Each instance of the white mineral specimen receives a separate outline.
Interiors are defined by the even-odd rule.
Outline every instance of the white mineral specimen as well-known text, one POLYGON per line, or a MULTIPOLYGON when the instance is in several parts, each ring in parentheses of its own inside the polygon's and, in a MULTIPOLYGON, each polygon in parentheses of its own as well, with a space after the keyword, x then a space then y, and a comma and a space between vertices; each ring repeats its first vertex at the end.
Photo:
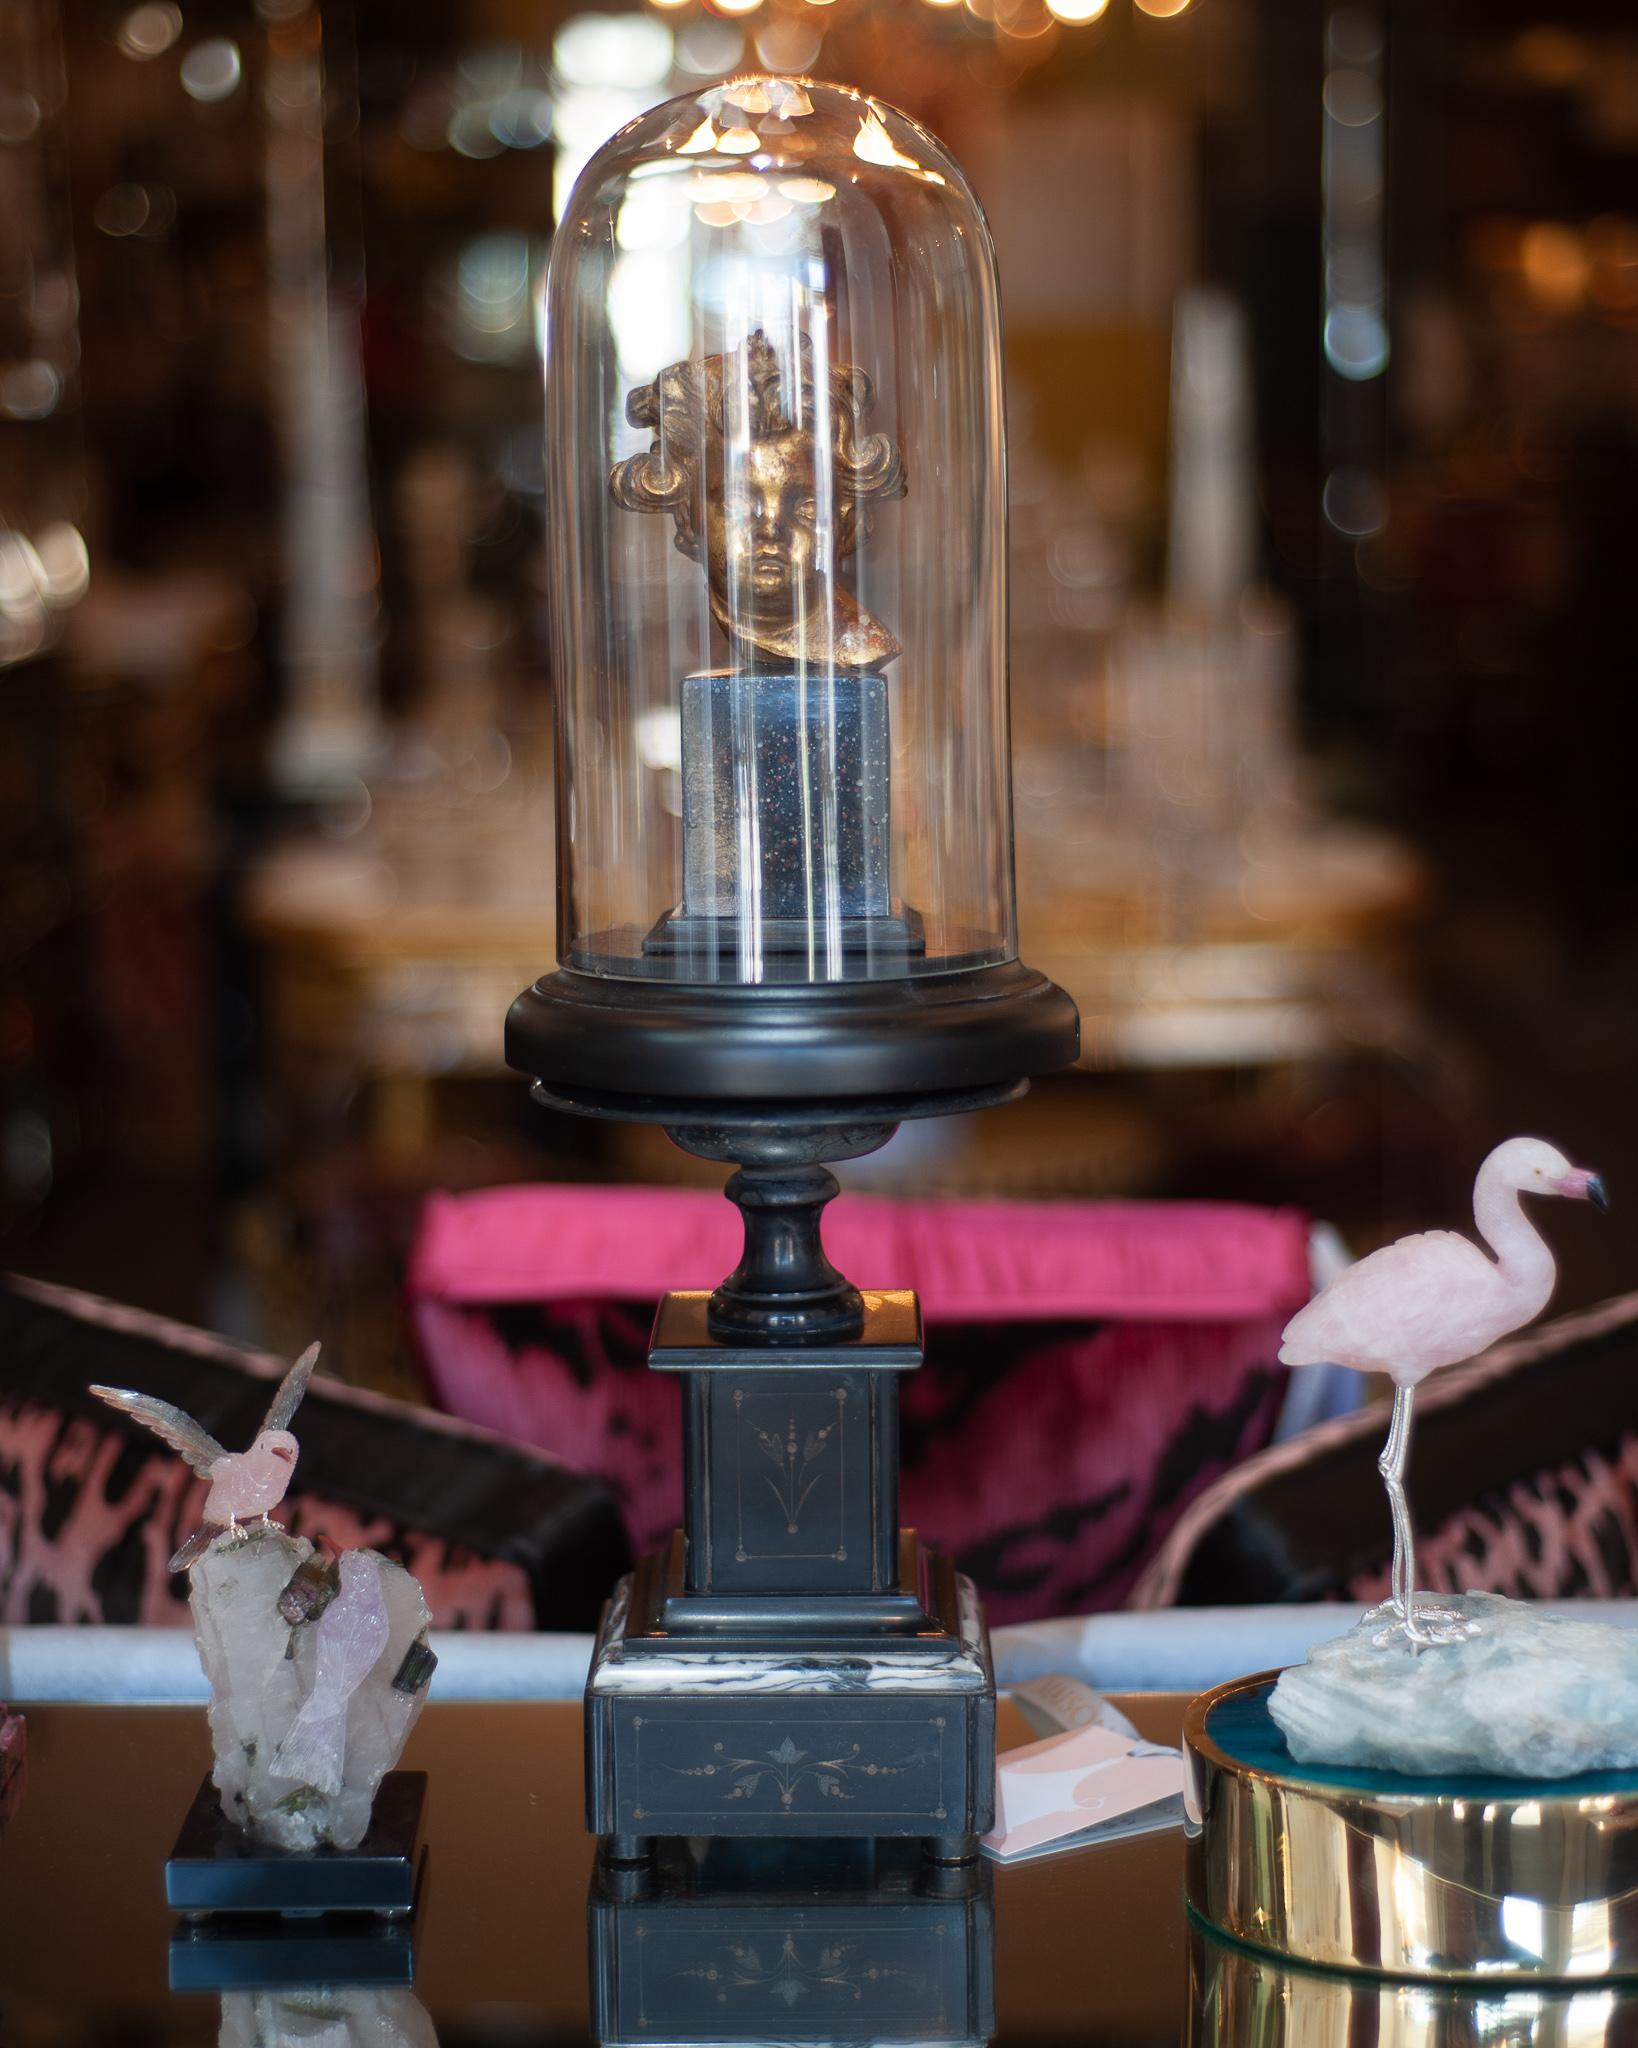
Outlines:
MULTIPOLYGON (((393 1686, 407 1652, 423 1637, 431 1619, 420 1586, 402 1567, 373 1551, 347 1552, 349 1577, 366 1573, 377 1581, 387 1620, 384 1642, 347 1700, 337 1757, 320 1773, 327 1785, 284 1773, 280 1754, 319 1678, 322 1618, 292 1627, 279 1610, 280 1595, 314 1546, 271 1526, 217 1539, 191 1569, 190 1601, 201 1660, 211 1687, 210 1721, 216 1761, 213 1775, 225 1814, 262 1844, 293 1852, 356 1847, 366 1831, 380 1780, 395 1764, 427 1694, 424 1682, 412 1695, 393 1686)), ((310 1753, 306 1744, 292 1746, 292 1755, 310 1753)))
POLYGON ((1381 1622, 1363 1621, 1348 1633, 1314 1647, 1306 1663, 1283 1672, 1269 1701, 1270 1711, 1297 1761, 1377 1768, 1421 1776, 1474 1773, 1551 1780, 1584 1772, 1638 1767, 1638 1631, 1554 1618, 1501 1596, 1474 1593, 1438 1599, 1480 1623, 1482 1632, 1469 1639, 1415 1652, 1402 1640, 1379 1648, 1373 1641, 1381 1622))

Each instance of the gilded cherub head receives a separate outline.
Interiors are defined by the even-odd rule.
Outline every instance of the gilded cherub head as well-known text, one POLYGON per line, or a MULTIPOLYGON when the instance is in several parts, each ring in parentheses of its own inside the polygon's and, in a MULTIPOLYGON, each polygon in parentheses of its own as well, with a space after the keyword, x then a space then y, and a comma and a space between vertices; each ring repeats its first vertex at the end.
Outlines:
POLYGON ((792 665, 878 670, 901 652, 896 638, 833 577, 834 566, 854 553, 871 502, 905 495, 905 468, 889 435, 865 431, 875 398, 870 378, 853 364, 831 364, 820 386, 807 337, 783 356, 758 329, 735 351, 671 365, 627 397, 627 418, 654 434, 650 449, 617 465, 610 478, 613 497, 625 510, 670 512, 679 550, 706 568, 712 611, 738 657, 755 666, 792 665))

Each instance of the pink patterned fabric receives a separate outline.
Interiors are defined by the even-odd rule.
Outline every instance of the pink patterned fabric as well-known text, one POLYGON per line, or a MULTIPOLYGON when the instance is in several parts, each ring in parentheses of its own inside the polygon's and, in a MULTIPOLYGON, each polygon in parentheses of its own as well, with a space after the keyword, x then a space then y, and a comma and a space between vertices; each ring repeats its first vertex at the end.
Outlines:
MULTIPOLYGON (((224 1440, 243 1442, 253 1433, 288 1362, 82 1292, 9 1276, 0 1283, 0 1624, 188 1623, 186 1580, 168 1570, 171 1553, 200 1525, 208 1484, 139 1425, 91 1397, 90 1383, 132 1386, 177 1404, 224 1440)), ((294 1534, 384 1550, 419 1578, 438 1628, 586 1628, 629 1556, 609 1491, 549 1460, 458 1421, 323 1378, 310 1388, 300 1415, 301 1457, 278 1519, 294 1534)))
MULTIPOLYGON (((1214 1205, 916 1203, 849 1194, 826 1215, 829 1254, 860 1284, 915 1287, 928 1324, 928 1364, 902 1390, 903 1519, 949 1551, 977 1580, 997 1621, 1116 1606, 1185 1506, 1213 1477, 1270 1440, 1286 1377, 1274 1362, 1280 1327, 1309 1294, 1305 1222, 1298 1214, 1214 1205)), ((436 1398, 448 1411, 541 1447, 612 1485, 640 1548, 662 1542, 680 1515, 679 1396, 671 1377, 645 1371, 652 1310, 665 1288, 712 1286, 737 1260, 738 1218, 722 1196, 702 1191, 532 1186, 433 1199, 426 1207, 410 1271, 411 1306, 436 1398)))
MULTIPOLYGON (((1418 1584, 1434 1592, 1487 1591, 1518 1598, 1627 1597, 1638 1591, 1638 1446, 1630 1391, 1638 1350, 1638 1292, 1556 1317, 1430 1378, 1419 1391, 1410 1484, 1418 1525, 1418 1584)), ((1388 1424, 1386 1402, 1315 1427, 1255 1456, 1196 1495, 1132 1591, 1136 1608, 1215 1603, 1223 1598, 1380 1601, 1390 1590, 1390 1526, 1376 1465, 1388 1424)))
MULTIPOLYGON (((132 1467, 129 1433, 82 1418, 66 1423, 59 1412, 31 1403, 0 1407, 0 1603, 0 1625, 16 1625, 45 1617, 62 1624, 97 1623, 111 1618, 102 1576, 109 1554, 124 1548, 142 1556, 135 1602, 117 1607, 118 1621, 148 1625, 188 1625, 187 1581, 167 1568, 179 1534, 199 1527, 207 1486, 175 1456, 157 1449, 132 1467), (48 1511, 53 1496, 68 1503, 66 1512, 53 1517, 48 1511)), ((396 1518, 307 1493, 288 1500, 275 1517, 292 1535, 326 1538, 342 1549, 386 1546, 419 1579, 436 1627, 528 1629, 535 1620, 527 1577, 514 1563, 458 1550, 437 1534, 404 1526, 396 1518)))
MULTIPOLYGON (((1591 1447, 1576 1457, 1504 1486, 1450 1516, 1428 1536, 1417 1539, 1418 1584, 1434 1592, 1494 1591, 1516 1598, 1629 1598, 1638 1590, 1638 1436, 1624 1431, 1607 1453, 1591 1447)), ((1356 1573, 1348 1582, 1346 1597, 1373 1605, 1389 1597, 1392 1564, 1356 1573)))

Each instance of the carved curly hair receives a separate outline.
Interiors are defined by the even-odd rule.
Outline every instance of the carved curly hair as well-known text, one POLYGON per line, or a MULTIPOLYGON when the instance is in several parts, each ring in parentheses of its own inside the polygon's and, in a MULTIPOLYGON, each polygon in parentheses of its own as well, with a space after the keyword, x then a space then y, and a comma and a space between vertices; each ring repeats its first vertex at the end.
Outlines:
MULTIPOLYGON (((673 364, 628 395, 626 413, 631 424, 652 429, 651 448, 616 465, 610 477, 611 494, 622 509, 672 514, 678 550, 697 559, 702 547, 697 523, 700 475, 709 455, 707 436, 721 440, 744 406, 752 439, 774 439, 816 418, 816 392, 811 341, 802 335, 798 352, 799 401, 794 421, 786 404, 779 355, 760 328, 737 350, 673 364)), ((839 363, 828 366, 832 460, 837 496, 846 513, 837 551, 846 554, 855 541, 859 514, 868 502, 904 496, 907 486, 904 462, 889 435, 865 431, 875 401, 870 377, 855 365, 839 363)))

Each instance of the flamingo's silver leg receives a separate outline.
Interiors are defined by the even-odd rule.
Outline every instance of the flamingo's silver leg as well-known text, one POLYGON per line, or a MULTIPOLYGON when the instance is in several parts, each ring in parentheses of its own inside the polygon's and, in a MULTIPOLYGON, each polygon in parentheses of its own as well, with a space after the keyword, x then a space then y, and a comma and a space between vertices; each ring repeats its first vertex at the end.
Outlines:
MULTIPOLYGON (((1398 1389, 1395 1396, 1389 1433, 1377 1463, 1388 1493, 1394 1540, 1390 1599, 1368 1612, 1367 1621, 1390 1621, 1402 1627, 1408 1618, 1408 1594, 1413 1583, 1411 1561, 1415 1552, 1402 1480, 1408 1454, 1411 1390, 1398 1389)), ((1394 1631, 1390 1630, 1380 1640, 1388 1640, 1394 1631)))
POLYGON ((1415 1386, 1396 1387, 1389 1434, 1377 1464, 1388 1493, 1394 1541, 1390 1602, 1373 1612, 1369 1619, 1393 1617, 1374 1640, 1383 1647, 1401 1635, 1416 1649, 1453 1642, 1476 1634, 1479 1626, 1454 1609, 1435 1606, 1417 1607, 1415 1589, 1415 1536, 1404 1486, 1412 1429, 1415 1386))

